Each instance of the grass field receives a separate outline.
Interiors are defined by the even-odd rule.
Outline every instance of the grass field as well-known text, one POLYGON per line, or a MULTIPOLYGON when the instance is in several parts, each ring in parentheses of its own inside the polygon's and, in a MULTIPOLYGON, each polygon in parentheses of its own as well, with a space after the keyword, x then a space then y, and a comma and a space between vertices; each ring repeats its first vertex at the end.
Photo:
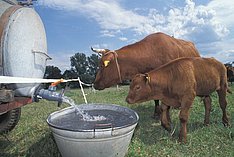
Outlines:
MULTIPOLYGON (((126 95, 127 97, 128 87, 121 87, 121 89, 111 88, 100 91, 92 92, 88 89, 86 89, 88 103, 101 103, 116 104, 129 107, 136 111, 139 115, 140 119, 129 147, 126 157, 177 157, 200 156, 202 157, 207 156, 217 157, 215 156, 230 157, 234 157, 234 127, 225 128, 222 124, 221 119, 222 114, 218 102, 216 93, 212 94, 212 101, 211 124, 207 127, 203 126, 204 114, 204 106, 200 99, 196 97, 190 116, 188 125, 187 144, 180 144, 177 142, 179 126, 178 114, 179 110, 172 110, 171 113, 172 121, 175 128, 175 132, 172 136, 160 126, 160 124, 151 118, 154 110, 154 103, 151 101, 144 103, 132 105, 128 105, 125 101, 126 95)), ((48 115, 53 112, 60 109, 55 102, 50 102, 42 99, 39 103, 35 103, 22 107, 21 119, 15 129, 8 134, 0 135, 0 157, 61 157, 51 132, 46 122, 48 115)), ((229 114, 232 126, 234 121, 234 94, 228 94, 228 106, 227 110, 229 114)), ((71 90, 64 94, 74 99, 77 104, 82 104, 84 101, 80 90, 71 90)), ((62 108, 66 107, 69 105, 63 104, 62 108)), ((234 93, 234 86, 231 88, 234 93)))

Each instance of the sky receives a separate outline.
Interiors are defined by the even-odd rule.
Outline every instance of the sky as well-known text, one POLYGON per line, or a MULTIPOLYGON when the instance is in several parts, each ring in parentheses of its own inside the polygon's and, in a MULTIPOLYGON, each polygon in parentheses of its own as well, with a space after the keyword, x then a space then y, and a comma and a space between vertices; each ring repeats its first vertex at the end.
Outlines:
POLYGON ((70 68, 70 57, 77 53, 84 53, 88 56, 92 54, 90 47, 101 48, 106 48, 114 50, 133 43, 142 39, 148 35, 157 32, 163 32, 176 38, 192 41, 195 45, 203 57, 213 57, 224 63, 234 61, 234 0, 144 0, 38 0, 33 6, 41 18, 44 24, 47 36, 48 53, 53 59, 46 64, 57 66, 62 72, 70 68))

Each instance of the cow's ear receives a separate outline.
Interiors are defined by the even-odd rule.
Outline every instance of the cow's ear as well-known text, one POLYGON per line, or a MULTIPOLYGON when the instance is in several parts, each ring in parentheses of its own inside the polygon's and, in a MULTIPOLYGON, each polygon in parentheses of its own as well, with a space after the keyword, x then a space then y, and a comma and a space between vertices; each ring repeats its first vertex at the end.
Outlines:
POLYGON ((110 61, 109 60, 105 60, 104 62, 104 66, 107 67, 110 61))
POLYGON ((151 82, 151 78, 148 73, 145 73, 146 82, 149 83, 151 82))
POLYGON ((108 53, 103 63, 105 67, 107 67, 111 61, 112 60, 114 59, 114 54, 113 53, 109 53, 109 55, 108 53))

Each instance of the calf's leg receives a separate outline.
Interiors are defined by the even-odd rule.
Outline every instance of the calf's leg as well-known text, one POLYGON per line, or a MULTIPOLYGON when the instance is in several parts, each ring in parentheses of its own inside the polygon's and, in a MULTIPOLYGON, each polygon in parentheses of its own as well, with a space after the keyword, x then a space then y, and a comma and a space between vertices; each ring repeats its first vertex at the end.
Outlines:
POLYGON ((183 108, 185 109, 181 109, 179 116, 181 125, 179 136, 179 140, 177 141, 182 142, 182 140, 185 144, 186 143, 187 127, 187 123, 189 115, 189 109, 187 108, 183 108))
POLYGON ((187 124, 189 115, 189 111, 192 105, 193 101, 195 97, 195 94, 190 94, 192 95, 184 96, 182 99, 181 106, 181 110, 179 114, 179 117, 181 126, 179 136, 179 140, 177 141, 182 142, 182 140, 185 144, 186 143, 187 131, 187 124))
POLYGON ((161 123, 162 127, 163 127, 168 131, 170 132, 171 130, 171 124, 170 126, 171 123, 169 111, 170 107, 162 103, 161 106, 161 112, 162 110, 161 115, 161 123))
POLYGON ((210 96, 205 96, 205 98, 203 100, 205 108, 205 112, 204 125, 209 125, 210 123, 210 119, 211 105, 212 100, 211 100, 210 96))

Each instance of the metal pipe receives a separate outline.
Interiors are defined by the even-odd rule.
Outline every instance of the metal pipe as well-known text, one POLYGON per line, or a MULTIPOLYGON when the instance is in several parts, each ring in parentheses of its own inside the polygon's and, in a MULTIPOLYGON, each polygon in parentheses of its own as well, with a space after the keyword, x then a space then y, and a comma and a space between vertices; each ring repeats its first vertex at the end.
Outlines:
POLYGON ((70 79, 66 80, 60 79, 49 79, 33 78, 20 77, 4 76, 0 76, 0 83, 8 84, 11 83, 51 83, 59 81, 64 82, 79 81, 79 79, 70 79))
POLYGON ((60 104, 62 103, 63 99, 63 95, 62 93, 58 93, 54 91, 52 91, 45 89, 41 89, 37 95, 38 98, 45 99, 49 101, 56 101, 60 104))

